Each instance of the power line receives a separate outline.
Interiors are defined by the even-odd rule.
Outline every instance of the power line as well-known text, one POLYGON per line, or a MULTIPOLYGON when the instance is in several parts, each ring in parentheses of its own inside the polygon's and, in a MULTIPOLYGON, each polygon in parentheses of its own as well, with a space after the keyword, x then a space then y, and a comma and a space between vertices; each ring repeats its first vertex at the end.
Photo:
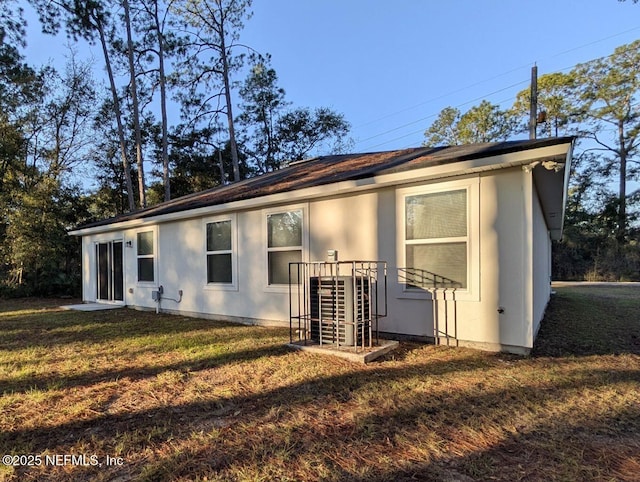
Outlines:
MULTIPOLYGON (((408 137, 414 135, 424 132, 424 129, 420 129, 395 138, 377 144, 370 147, 365 150, 373 149, 408 137)), ((514 98, 512 97, 508 97, 498 102, 498 105, 508 101, 513 102, 514 98)), ((603 129, 602 132, 617 132, 617 129, 603 129)), ((637 102, 630 105, 630 108, 640 106, 640 102, 637 102)), ((416 144, 405 144, 403 147, 405 148, 414 147, 416 144)), ((464 104, 467 104, 475 101, 469 101, 464 104)), ((463 103, 459 106, 464 105, 463 103)), ((436 115, 430 116, 432 117, 436 115)))
MULTIPOLYGON (((377 138, 404 128, 424 121, 431 118, 435 117, 440 113, 436 113, 394 128, 390 129, 386 131, 355 142, 356 145, 361 144, 369 140, 377 138)), ((464 106, 486 98, 496 94, 523 84, 527 84, 530 80, 523 80, 492 92, 457 105, 455 108, 459 108, 464 106)), ((395 139, 393 140, 398 140, 413 134, 416 132, 413 132, 409 134, 395 139)), ((376 147, 394 141, 390 140, 372 147, 376 147)))
MULTIPOLYGON (((530 63, 509 70, 497 75, 468 85, 458 89, 435 97, 425 101, 356 126, 356 128, 367 126, 394 116, 414 109, 429 103, 439 100, 482 84, 505 76, 530 66, 530 63)), ((565 54, 617 37, 640 29, 639 26, 575 47, 564 51, 544 58, 541 60, 556 58, 565 54)), ((437 116, 439 114, 432 114, 388 130, 355 142, 356 145, 361 144, 369 140, 374 139, 416 124, 437 116)), ((528 82, 529 81, 523 81, 460 104, 455 107, 461 107, 476 101, 484 99, 490 96, 518 85, 528 82)), ((412 133, 372 146, 375 147, 389 143, 409 136, 416 133, 412 133)), ((576 65, 557 70, 559 72, 571 69, 576 65)), ((602 59, 609 57, 615 54, 615 52, 606 56, 600 57, 602 59)))
MULTIPOLYGON (((535 62, 530 62, 501 73, 492 77, 481 80, 427 100, 377 118, 358 125, 353 128, 357 129, 375 123, 430 103, 464 91, 482 84, 505 76, 525 68, 529 68, 535 62)), ((556 58, 561 56, 584 48, 640 29, 639 26, 581 45, 543 58, 538 61, 556 58)), ((560 72, 567 69, 559 69, 560 72)), ((605 58, 609 56, 604 56, 600 58, 605 58)))
POLYGON ((464 91, 482 84, 491 81, 520 70, 526 66, 522 66, 502 73, 490 78, 479 81, 449 92, 400 110, 369 121, 354 127, 356 128, 363 127, 380 121, 422 106, 442 99, 447 97, 464 91))
POLYGON ((569 49, 559 53, 552 56, 546 58, 555 58, 565 54, 573 52, 581 49, 607 40, 638 30, 640 30, 640 26, 628 30, 614 34, 604 38, 597 40, 591 42, 580 46, 569 49))
MULTIPOLYGON (((413 131, 399 137, 382 142, 372 146, 365 150, 373 149, 408 137, 414 135, 424 132, 424 128, 419 130, 413 131)), ((509 97, 498 102, 498 105, 508 101, 512 101, 513 97, 509 97)), ((406 148, 414 146, 414 143, 409 145, 404 145, 405 149, 406 148)), ((466 104, 475 101, 470 101, 465 103, 466 104)), ((435 114, 430 117, 433 117, 437 114, 435 114)), ((460 106, 465 105, 461 104, 460 106)))

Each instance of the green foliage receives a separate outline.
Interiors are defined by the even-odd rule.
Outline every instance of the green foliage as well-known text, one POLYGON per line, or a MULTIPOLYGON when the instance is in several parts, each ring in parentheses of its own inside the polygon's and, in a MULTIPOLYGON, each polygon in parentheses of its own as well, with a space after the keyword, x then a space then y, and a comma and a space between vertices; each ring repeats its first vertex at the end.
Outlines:
POLYGON ((498 106, 487 101, 483 101, 478 105, 473 107, 463 114, 457 108, 447 107, 442 110, 438 118, 425 132, 424 146, 456 145, 485 142, 490 142, 506 140, 514 131, 514 126, 512 118, 508 112, 501 110, 498 106))
MULTIPOLYGON (((628 229, 635 213, 628 213, 627 205, 630 200, 627 191, 628 182, 638 178, 638 165, 635 159, 640 151, 640 112, 637 107, 640 96, 640 40, 617 48, 611 55, 580 64, 567 73, 554 73, 541 76, 538 80, 538 102, 540 109, 546 113, 546 122, 538 125, 538 133, 542 135, 578 135, 581 139, 580 146, 583 151, 578 157, 587 156, 588 162, 584 162, 573 172, 572 185, 583 183, 592 184, 586 177, 594 177, 601 183, 617 182, 617 202, 608 206, 615 206, 616 212, 614 235, 621 246, 628 241, 628 229)), ((529 88, 519 93, 513 109, 515 114, 524 117, 528 114, 529 88)), ((584 209, 592 209, 587 204, 584 209)))
POLYGON ((253 55, 250 58, 253 66, 240 91, 240 95, 243 100, 242 113, 239 117, 239 125, 243 130, 242 140, 245 152, 254 168, 261 173, 278 169, 287 165, 290 161, 301 160, 322 145, 325 151, 337 151, 345 140, 350 127, 343 116, 327 108, 318 108, 314 110, 307 108, 298 108, 286 111, 289 104, 285 99, 285 90, 278 87, 276 71, 270 67, 270 56, 265 57, 253 55))
POLYGON ((120 146, 118 140, 118 134, 113 122, 111 111, 112 106, 110 101, 105 101, 97 111, 95 115, 93 124, 94 138, 93 146, 88 154, 88 159, 95 172, 94 178, 98 186, 91 196, 92 200, 92 209, 97 219, 109 217, 126 212, 128 198, 127 185, 120 156, 120 146))
POLYGON ((63 77, 50 67, 37 72, 23 63, 16 49, 13 56, 0 55, 0 130, 0 296, 23 295, 78 294, 80 285, 80 241, 67 235, 67 229, 89 218, 88 207, 77 188, 65 186, 62 173, 78 162, 86 141, 81 127, 88 114, 87 96, 92 92, 90 78, 84 70, 74 71, 72 67, 63 77))
POLYGON ((244 55, 236 51, 241 47, 246 50, 246 46, 239 45, 239 37, 244 25, 244 21, 251 17, 252 0, 180 0, 173 3, 172 9, 180 17, 189 38, 186 43, 188 53, 178 67, 178 76, 183 90, 180 95, 184 110, 194 116, 194 124, 203 123, 207 127, 211 126, 213 118, 217 122, 218 115, 225 115, 227 122, 227 129, 233 164, 233 178, 237 183, 241 178, 233 112, 232 95, 233 86, 231 76, 241 68, 244 62, 244 55))
POLYGON ((615 238, 600 239, 593 237, 581 236, 568 238, 559 243, 554 243, 553 252, 553 267, 554 279, 560 280, 626 282, 632 281, 636 282, 640 281, 640 240, 637 234, 634 239, 624 244, 619 244, 615 238))
POLYGON ((640 39, 630 44, 619 47, 609 56, 576 66, 575 71, 577 96, 581 103, 577 118, 581 123, 583 136, 595 142, 604 162, 618 174, 618 209, 616 237, 619 243, 623 243, 628 234, 627 197, 627 183, 632 178, 637 178, 637 171, 630 164, 640 151, 640 112, 637 106, 640 101, 640 39))
MULTIPOLYGON (((571 73, 566 74, 558 72, 544 75, 537 78, 538 94, 537 99, 538 111, 544 115, 544 122, 538 122, 537 131, 539 137, 547 137, 572 134, 571 128, 572 116, 575 115, 577 103, 572 89, 576 82, 575 76, 571 73)), ((512 115, 516 117, 517 126, 516 132, 527 132, 529 128, 529 117, 531 90, 527 88, 518 93, 512 109, 512 115)))
MULTIPOLYGON (((564 233, 562 242, 554 242, 552 271, 554 279, 561 280, 594 281, 640 281, 640 228, 631 228, 627 240, 620 242, 615 235, 617 231, 618 198, 590 175, 577 175, 573 186, 569 192, 564 233)), ((638 220, 635 216, 630 218, 632 224, 638 220)))
MULTIPOLYGON (((170 161, 172 166, 171 179, 172 196, 177 197, 198 192, 228 183, 233 175, 233 163, 229 141, 220 144, 219 133, 216 129, 202 129, 196 130, 183 126, 178 126, 170 136, 170 143, 172 147, 170 154, 170 161)), ((248 164, 247 160, 241 147, 239 155, 240 174, 243 179, 250 177, 256 174, 248 164)), ((163 185, 156 183, 150 187, 150 205, 159 202, 164 198, 163 185)))
POLYGON ((68 236, 67 230, 77 223, 89 219, 88 205, 81 197, 77 188, 65 188, 56 180, 43 176, 30 182, 34 185, 29 189, 22 189, 14 193, 11 204, 5 212, 6 220, 4 239, 6 248, 4 251, 5 271, 2 284, 6 295, 12 291, 19 295, 79 294, 81 269, 79 255, 79 239, 68 236))
POLYGON ((167 64, 181 53, 185 37, 170 27, 175 27, 175 20, 170 13, 170 3, 163 4, 157 0, 143 0, 133 3, 133 26, 139 37, 136 47, 136 53, 144 73, 141 83, 146 80, 152 87, 152 91, 158 89, 160 93, 160 102, 161 120, 158 144, 159 148, 156 157, 162 166, 162 174, 164 196, 163 200, 167 201, 171 199, 170 171, 168 152, 169 148, 168 141, 169 131, 168 108, 168 93, 171 86, 167 74, 167 64))
MULTIPOLYGON (((578 65, 567 73, 556 72, 540 76, 537 81, 538 91, 538 112, 543 114, 537 125, 537 136, 575 135, 579 138, 574 151, 564 241, 555 245, 554 253, 554 278, 559 279, 637 279, 640 269, 637 258, 638 228, 638 192, 628 194, 628 182, 638 180, 640 169, 638 158, 640 151, 640 40, 619 47, 610 55, 578 65), (615 183, 617 192, 611 192, 615 183)), ((530 88, 519 92, 511 109, 505 111, 485 101, 464 113, 453 107, 443 109, 436 120, 425 132, 425 145, 432 146, 497 141, 523 134, 529 130, 530 88)))
POLYGON ((270 67, 270 56, 263 57, 252 54, 251 59, 252 67, 239 92, 243 101, 242 112, 238 118, 239 124, 243 131, 242 138, 246 153, 259 172, 268 172, 280 167, 278 135, 276 131, 278 118, 288 103, 285 100, 285 91, 277 85, 277 75, 274 69, 270 67))
POLYGON ((333 144, 329 151, 340 152, 342 144, 345 140, 351 125, 345 120, 343 115, 335 112, 328 108, 322 107, 313 110, 306 108, 299 108, 288 112, 279 118, 277 128, 277 135, 282 157, 281 165, 289 161, 302 160, 322 144, 328 142, 333 144))
POLYGON ((88 146, 92 143, 93 132, 91 124, 95 103, 97 99, 90 63, 77 61, 75 52, 71 51, 65 70, 61 73, 50 67, 45 68, 41 74, 43 85, 41 98, 34 106, 30 121, 30 151, 33 158, 33 163, 37 165, 52 178, 57 178, 80 166, 86 159, 88 146))
POLYGON ((76 292, 79 286, 79 243, 65 231, 89 220, 113 216, 130 210, 145 193, 134 190, 132 181, 142 177, 142 169, 128 162, 142 149, 147 159, 157 159, 164 170, 153 174, 164 179, 149 188, 152 202, 160 202, 169 195, 169 173, 173 186, 173 197, 203 190, 280 167, 286 159, 297 159, 329 142, 342 141, 349 126, 342 116, 327 109, 299 109, 283 114, 284 90, 277 87, 275 71, 267 66, 261 71, 257 64, 268 65, 268 57, 253 56, 255 66, 242 94, 246 110, 240 115, 244 130, 241 143, 236 143, 232 130, 231 93, 239 89, 233 78, 244 64, 246 47, 238 43, 244 21, 250 18, 251 0, 188 0, 173 2, 139 1, 131 3, 133 38, 125 42, 117 27, 121 4, 94 0, 88 2, 28 0, 39 16, 43 32, 54 34, 64 31, 72 41, 100 42, 110 79, 111 100, 103 103, 90 74, 91 67, 73 58, 64 73, 50 67, 35 69, 25 64, 19 49, 26 45, 24 14, 18 1, 6 0, 0 13, 0 289, 3 294, 42 294, 76 292), (149 113, 160 89, 162 108, 166 107, 168 87, 184 104, 184 124, 174 127, 170 138, 165 109, 159 123, 149 113), (86 165, 93 167, 97 190, 87 196, 70 184, 69 172, 85 177, 92 171, 86 165), (132 106, 130 79, 136 74, 139 107, 132 106), (124 67, 131 50, 135 50, 135 66, 124 67), (136 115, 140 118, 140 136, 133 136, 136 115), (221 116, 228 116, 228 135, 221 127, 221 116), (168 73, 160 64, 165 58, 170 59, 168 73))
MULTIPOLYGON (((26 44, 25 35, 26 20, 24 18, 24 12, 22 7, 16 4, 16 0, 4 0, 2 3, 2 9, 0 9, 0 58, 5 55, 15 56, 17 53, 17 47, 22 47, 26 44)), ((1 62, 4 63, 4 58, 1 62)))
POLYGON ((57 34, 63 26, 68 36, 76 41, 82 39, 93 42, 98 32, 97 26, 107 24, 111 13, 107 10, 107 3, 100 0, 89 0, 80 2, 75 0, 61 0, 53 2, 46 0, 28 0, 37 13, 44 33, 57 34))
POLYGON ((459 109, 451 107, 446 107, 440 112, 438 117, 425 132, 425 137, 424 146, 441 146, 456 145, 460 143, 458 134, 457 125, 461 117, 461 113, 459 109))
POLYGON ((9 189, 8 185, 9 181, 8 176, 9 172, 15 168, 20 159, 20 156, 23 151, 26 144, 26 140, 23 135, 18 126, 10 122, 6 115, 0 112, 0 200, 4 195, 5 189, 9 189))

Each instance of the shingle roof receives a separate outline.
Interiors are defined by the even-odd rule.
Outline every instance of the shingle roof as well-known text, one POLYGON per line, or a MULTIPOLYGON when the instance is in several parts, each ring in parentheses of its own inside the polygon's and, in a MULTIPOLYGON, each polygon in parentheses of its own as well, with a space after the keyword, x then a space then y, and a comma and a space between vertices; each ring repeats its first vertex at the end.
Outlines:
POLYGON ((79 229, 103 226, 120 222, 185 211, 193 209, 249 199, 344 181, 361 179, 383 174, 464 161, 570 142, 573 138, 549 138, 536 140, 511 141, 444 147, 423 147, 392 151, 370 153, 321 156, 304 162, 294 163, 286 168, 242 181, 174 199, 154 206, 111 218, 83 225, 79 229))

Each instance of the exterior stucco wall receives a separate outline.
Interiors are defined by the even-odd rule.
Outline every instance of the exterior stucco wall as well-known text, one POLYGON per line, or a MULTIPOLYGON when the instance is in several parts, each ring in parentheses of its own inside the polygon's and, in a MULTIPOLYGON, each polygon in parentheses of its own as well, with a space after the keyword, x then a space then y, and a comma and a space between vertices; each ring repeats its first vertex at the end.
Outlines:
MULTIPOLYGON (((160 308, 175 311, 224 315, 228 317, 253 318, 265 321, 288 321, 288 293, 286 288, 267 287, 267 281, 265 253, 266 240, 263 231, 264 224, 262 210, 235 213, 235 222, 237 269, 237 287, 224 287, 207 285, 206 278, 205 231, 206 222, 228 217, 224 216, 199 218, 186 221, 166 223, 160 226, 159 274, 158 282, 165 288, 160 308), (180 289, 183 293, 181 301, 176 303, 180 289)), ((136 306, 156 307, 149 294, 136 300, 136 306)))
POLYGON ((532 337, 534 338, 537 333, 550 297, 551 291, 551 240, 549 232, 540 204, 539 197, 535 189, 533 192, 533 278, 532 282, 533 290, 533 316, 532 337))
POLYGON ((95 278, 92 267, 95 263, 92 252, 94 244, 93 236, 83 236, 81 246, 82 246, 81 253, 82 258, 81 262, 82 264, 82 296, 83 300, 92 302, 96 301, 95 278))
POLYGON ((523 292, 525 280, 523 276, 523 258, 524 254, 522 225, 524 216, 523 183, 522 170, 517 168, 498 172, 498 174, 488 173, 481 177, 480 192, 480 215, 478 239, 480 246, 480 303, 465 306, 460 315, 466 322, 458 338, 475 342, 491 344, 497 348, 505 346, 523 346, 527 329, 526 319, 523 315, 524 307, 523 292))
MULTIPOLYGON (((83 238, 84 300, 95 301, 95 241, 117 238, 132 242, 132 246, 124 249, 125 283, 125 305, 153 309, 157 307, 150 294, 161 285, 165 288, 160 309, 185 314, 279 322, 288 326, 288 288, 267 286, 266 217, 268 210, 304 209, 304 261, 325 260, 328 248, 338 250, 340 260, 384 260, 388 262, 388 301, 389 317, 381 321, 380 329, 385 332, 432 338, 436 323, 440 337, 448 335, 462 344, 471 343, 485 348, 512 350, 516 347, 530 347, 529 336, 533 328, 529 324, 525 291, 532 281, 526 277, 532 271, 527 265, 525 181, 527 175, 520 167, 487 172, 449 181, 453 185, 469 185, 471 210, 469 258, 470 282, 467 292, 437 292, 435 316, 430 292, 408 293, 398 279, 398 268, 403 266, 403 220, 402 189, 447 187, 447 182, 434 182, 396 188, 392 187, 313 201, 163 223, 159 225, 83 238), (208 221, 233 216, 237 265, 237 283, 235 287, 211 287, 206 282, 205 226, 208 221), (137 283, 136 233, 154 229, 156 270, 154 283, 137 283)), ((545 236, 535 236, 534 258, 540 261, 533 270, 535 275, 535 320, 543 310, 542 299, 546 296, 542 282, 549 273, 538 266, 548 266, 549 248, 545 236)), ((537 234, 542 214, 536 200, 533 215, 537 234)))

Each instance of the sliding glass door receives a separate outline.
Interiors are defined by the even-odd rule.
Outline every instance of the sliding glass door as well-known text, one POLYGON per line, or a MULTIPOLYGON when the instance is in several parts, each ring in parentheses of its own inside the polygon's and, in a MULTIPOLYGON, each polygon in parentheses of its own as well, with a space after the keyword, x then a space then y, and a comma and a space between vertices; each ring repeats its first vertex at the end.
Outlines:
POLYGON ((95 244, 97 282, 96 285, 96 296, 97 300, 106 301, 124 301, 124 295, 123 256, 123 242, 119 240, 95 244))

